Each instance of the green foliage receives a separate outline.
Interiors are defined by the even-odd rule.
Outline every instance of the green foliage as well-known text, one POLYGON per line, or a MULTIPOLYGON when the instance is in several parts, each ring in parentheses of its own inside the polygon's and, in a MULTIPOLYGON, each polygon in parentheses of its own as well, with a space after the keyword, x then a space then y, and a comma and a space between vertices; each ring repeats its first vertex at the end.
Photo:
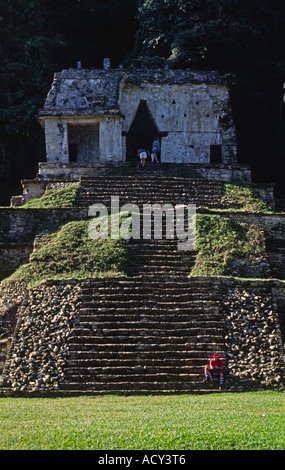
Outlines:
POLYGON ((99 60, 101 65, 103 56, 106 52, 105 48, 108 43, 106 32, 106 27, 114 28, 112 32, 120 30, 121 34, 112 46, 113 51, 120 47, 129 47, 130 35, 129 31, 134 31, 134 25, 124 29, 127 19, 136 14, 136 3, 131 0, 107 0, 103 2, 95 2, 91 0, 63 0, 59 2, 52 0, 0 0, 0 60, 1 70, 0 121, 5 132, 13 132, 25 134, 29 131, 38 109, 42 104, 49 89, 54 72, 69 66, 76 66, 77 60, 85 60, 91 68, 99 60), (101 50, 99 59, 97 50, 101 50), (104 34, 105 47, 102 40, 104 34))
POLYGON ((91 239, 88 234, 88 227, 91 220, 82 220, 68 223, 64 225, 56 232, 43 235, 38 242, 36 248, 30 257, 29 263, 21 266, 9 279, 21 279, 32 285, 46 279, 60 279, 77 278, 102 277, 124 275, 127 258, 127 248, 125 240, 100 239, 96 240, 91 239))
POLYGON ((152 69, 163 68, 168 64, 167 60, 162 57, 155 56, 155 57, 140 56, 132 59, 128 62, 127 60, 127 63, 128 67, 141 68, 145 67, 149 69, 152 69))
POLYGON ((75 185, 71 185, 64 188, 59 189, 55 190, 47 190, 44 195, 40 198, 32 200, 20 207, 25 208, 40 208, 38 209, 47 208, 63 208, 72 207, 76 199, 77 194, 79 189, 79 187, 75 185))
MULTIPOLYGON (((143 55, 152 57, 157 56, 167 58, 173 65, 209 68, 229 71, 244 70, 251 68, 252 60, 261 61, 266 57, 270 59, 270 47, 276 36, 277 30, 283 35, 284 19, 284 12, 280 1, 272 3, 267 0, 253 0, 249 2, 238 0, 190 0, 144 0, 139 3, 139 29, 137 35, 137 49, 143 55)), ((279 53, 281 49, 279 45, 279 53)))
POLYGON ((235 222, 226 217, 215 215, 201 215, 197 215, 196 240, 196 244, 197 254, 195 264, 191 272, 191 276, 222 276, 231 274, 231 261, 239 259, 245 259, 249 262, 260 254, 265 252, 265 241, 264 234, 258 226, 235 222))
POLYGON ((1 72, 0 81, 1 87, 0 110, 0 119, 2 132, 9 133, 14 132, 24 134, 30 133, 31 122, 34 118, 43 96, 47 91, 54 69, 59 65, 56 59, 57 53, 65 44, 63 37, 52 30, 48 22, 47 15, 42 1, 13 0, 8 2, 1 0, 0 33, 0 56, 1 72))
MULTIPOLYGON (((91 0, 0 0, 0 177, 13 183, 23 178, 32 178, 36 174, 38 161, 44 161, 45 156, 44 143, 44 134, 36 119, 37 112, 43 105, 55 72, 71 67, 76 67, 77 61, 81 60, 84 68, 101 67, 103 57, 111 57, 113 65, 118 65, 133 45, 133 36, 137 26, 135 19, 137 8, 137 0, 106 0, 102 2, 91 0)), ((4 195, 3 183, 0 187, 0 199, 4 195)))
POLYGON ((271 208, 265 203, 257 197, 255 196, 254 191, 252 187, 248 185, 238 184, 229 184, 225 183, 223 187, 223 194, 227 202, 231 202, 236 205, 238 209, 242 211, 255 212, 272 212, 272 208, 271 208))
MULTIPOLYGON (((138 396, 127 397, 117 396, 79 397, 71 398, 29 398, 0 398, 1 419, 0 430, 0 449, 5 450, 155 450, 283 450, 285 446, 284 430, 285 398, 284 393, 272 392, 250 392, 252 393, 209 394, 204 395, 138 396)), ((190 462, 187 456, 186 465, 190 462)))

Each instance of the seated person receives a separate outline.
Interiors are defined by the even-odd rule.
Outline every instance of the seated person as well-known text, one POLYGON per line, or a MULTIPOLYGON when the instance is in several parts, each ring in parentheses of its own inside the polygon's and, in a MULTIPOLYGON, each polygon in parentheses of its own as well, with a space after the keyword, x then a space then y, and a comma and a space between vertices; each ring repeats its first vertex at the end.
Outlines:
POLYGON ((214 356, 213 357, 205 367, 205 382, 210 381, 212 382, 215 378, 215 377, 219 378, 220 388, 222 387, 224 381, 223 366, 223 361, 218 357, 220 356, 216 353, 212 355, 214 356))

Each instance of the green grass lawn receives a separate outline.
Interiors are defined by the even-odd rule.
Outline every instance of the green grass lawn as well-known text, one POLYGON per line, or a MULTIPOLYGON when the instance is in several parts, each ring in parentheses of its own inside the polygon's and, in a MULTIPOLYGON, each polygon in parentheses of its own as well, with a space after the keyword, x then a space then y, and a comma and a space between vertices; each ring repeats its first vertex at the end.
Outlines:
POLYGON ((251 392, 247 393, 196 395, 157 396, 133 396, 129 397, 117 396, 62 398, 0 398, 1 429, 0 450, 170 450, 285 450, 285 394, 281 392, 251 392))

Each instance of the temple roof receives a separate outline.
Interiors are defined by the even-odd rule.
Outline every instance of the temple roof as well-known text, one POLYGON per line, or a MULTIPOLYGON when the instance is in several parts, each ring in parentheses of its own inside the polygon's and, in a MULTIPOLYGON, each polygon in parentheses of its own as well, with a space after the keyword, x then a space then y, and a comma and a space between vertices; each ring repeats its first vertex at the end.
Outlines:
POLYGON ((208 84, 225 85, 218 72, 214 71, 200 71, 165 69, 80 69, 67 69, 55 74, 51 88, 48 94, 43 108, 39 110, 38 117, 40 118, 56 116, 83 116, 120 115, 119 101, 120 88, 123 83, 132 84, 135 86, 143 86, 144 83, 167 84, 208 84))

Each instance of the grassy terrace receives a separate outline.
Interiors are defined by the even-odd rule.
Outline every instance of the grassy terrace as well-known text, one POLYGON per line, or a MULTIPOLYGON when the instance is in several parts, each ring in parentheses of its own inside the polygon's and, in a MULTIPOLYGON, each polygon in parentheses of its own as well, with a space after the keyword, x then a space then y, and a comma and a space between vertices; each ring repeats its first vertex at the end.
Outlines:
POLYGON ((55 190, 56 189, 47 190, 44 195, 40 198, 31 200, 22 206, 22 208, 33 208, 38 209, 36 208, 42 209, 47 208, 45 209, 52 208, 66 208, 73 207, 76 197, 78 193, 79 189, 78 185, 71 185, 64 188, 59 189, 55 190))
MULTIPOLYGON (((9 279, 22 279, 31 285, 35 285, 45 279, 60 279, 96 277, 113 277, 126 275, 126 266, 133 261, 129 258, 128 247, 128 241, 123 238, 116 240, 111 238, 94 240, 89 237, 88 230, 91 219, 70 222, 51 233, 44 233, 38 240, 29 262, 19 267, 9 279)), ((216 214, 197 214, 197 243, 196 247, 197 253, 195 264, 190 274, 194 276, 209 276, 232 275, 232 263, 237 260, 244 260, 244 262, 254 264, 260 255, 264 254, 266 249, 264 233, 259 226, 250 224, 236 222, 216 214)))
POLYGON ((9 279, 22 279, 31 285, 35 285, 43 280, 50 279, 86 278, 91 277, 114 277, 124 275, 127 258, 126 242, 122 239, 114 240, 110 238, 94 240, 88 236, 88 227, 91 220, 84 220, 80 221, 74 221, 61 226, 58 230, 52 233, 47 233, 41 236, 33 253, 31 254, 29 262, 19 267, 9 279))
MULTIPOLYGON (((30 262, 22 266, 13 274, 12 278, 20 278, 33 285, 45 279, 59 279, 125 275, 125 268, 128 262, 128 242, 122 238, 118 240, 92 240, 88 235, 88 228, 89 221, 74 221, 60 227, 57 231, 43 235, 30 258, 30 262)), ((232 269, 233 263, 237 260, 243 260, 253 265, 266 251, 266 245, 263 231, 260 226, 233 221, 218 212, 214 213, 210 210, 207 214, 197 214, 197 253, 195 266, 189 274, 193 276, 216 276, 233 275, 232 269)), ((242 185, 224 184, 223 198, 237 210, 254 213, 261 213, 270 212, 270 208, 255 196, 250 186, 242 185)), ((77 185, 71 185, 61 189, 47 191, 43 197, 33 200, 26 204, 22 208, 44 209, 55 208, 67 208, 73 206, 79 189, 77 185)))
POLYGON ((0 398, 1 423, 0 428, 0 449, 19 450, 127 450, 167 450, 285 450, 285 394, 280 392, 254 392, 239 394, 226 394, 166 396, 135 396, 129 397, 113 396, 65 398, 50 399, 0 398))
POLYGON ((231 220, 218 214, 208 214, 206 215, 198 214, 196 222, 196 247, 197 253, 195 265, 191 272, 191 276, 221 276, 233 274, 232 263, 237 260, 242 260, 254 264, 260 255, 264 254, 266 250, 266 242, 264 233, 260 226, 231 220))

